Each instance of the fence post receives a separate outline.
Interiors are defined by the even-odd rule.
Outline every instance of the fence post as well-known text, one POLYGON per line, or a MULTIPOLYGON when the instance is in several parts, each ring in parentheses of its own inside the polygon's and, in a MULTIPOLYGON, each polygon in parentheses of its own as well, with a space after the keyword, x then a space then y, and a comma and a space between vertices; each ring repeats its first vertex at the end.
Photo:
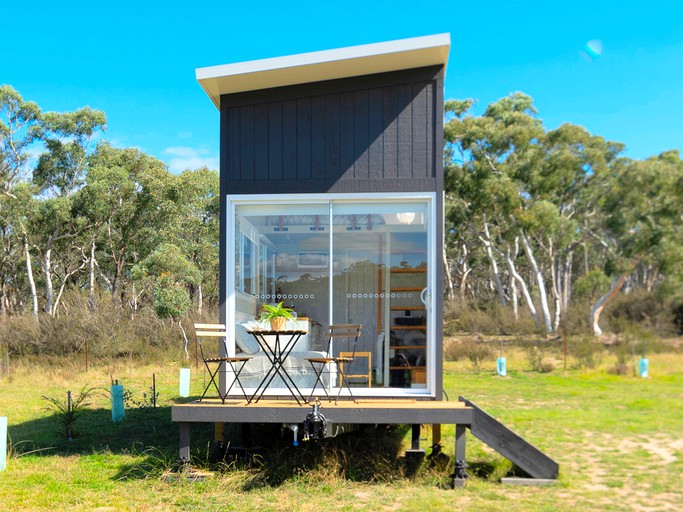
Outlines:
POLYGON ((67 392, 67 418, 69 418, 67 425, 67 439, 72 441, 72 421, 71 417, 72 409, 72 395, 70 389, 67 392))

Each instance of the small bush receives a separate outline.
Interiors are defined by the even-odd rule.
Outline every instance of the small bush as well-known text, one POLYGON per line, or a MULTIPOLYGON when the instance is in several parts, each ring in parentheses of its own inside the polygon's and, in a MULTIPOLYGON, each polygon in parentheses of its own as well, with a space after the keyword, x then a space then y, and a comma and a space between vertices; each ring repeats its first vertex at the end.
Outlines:
POLYGON ((634 376, 637 374, 636 366, 638 357, 646 355, 648 350, 653 351, 659 351, 664 350, 662 343, 655 340, 654 336, 651 332, 639 325, 627 321, 623 321, 616 324, 618 329, 618 336, 615 342, 611 347, 611 352, 616 356, 616 363, 608 372, 618 375, 624 375, 628 374, 630 368, 634 376))
POLYGON ((519 319, 515 319, 512 308, 503 306, 497 301, 486 302, 479 305, 474 305, 468 302, 454 301, 446 305, 444 316, 446 321, 445 330, 445 335, 452 335, 463 332, 476 333, 492 335, 530 334, 538 332, 537 327, 526 309, 520 304, 519 319))
POLYGON ((70 390, 65 398, 59 398, 43 396, 42 398, 47 401, 46 410, 55 413, 61 425, 60 435, 69 440, 78 435, 74 429, 76 421, 81 415, 84 409, 90 405, 91 396, 96 389, 85 386, 78 395, 71 395, 70 390))
POLYGON ((603 349, 601 345, 595 341, 594 337, 590 335, 585 335, 568 341, 568 351, 575 360, 575 367, 583 369, 591 369, 596 367, 601 362, 603 349))
POLYGON ((444 359, 447 361, 456 361, 467 358, 470 362, 474 371, 479 372, 481 368, 481 364, 488 359, 492 359, 496 356, 494 349, 481 340, 472 340, 462 341, 455 339, 450 339, 445 343, 444 350, 444 359))
POLYGON ((562 320, 562 325, 566 330, 567 332, 575 335, 586 334, 592 334, 592 331, 590 323, 590 313, 592 305, 590 301, 586 299, 580 300, 575 300, 573 299, 568 309, 563 311, 562 320))
POLYGON ((464 344, 460 341, 454 338, 450 338, 445 340, 444 347, 444 360, 453 362, 458 361, 466 357, 464 350, 464 344))
MULTIPOLYGON (((6 340, 10 353, 17 356, 39 355, 44 356, 61 356, 73 354, 84 354, 87 342, 90 360, 128 357, 132 354, 139 360, 158 359, 166 353, 174 357, 179 354, 183 344, 182 333, 177 322, 159 319, 151 307, 145 307, 133 313, 129 306, 122 306, 106 294, 99 299, 95 311, 90 311, 87 294, 74 291, 65 295, 61 303, 59 316, 53 317, 42 313, 36 318, 30 314, 0 319, 0 339, 6 340)), ((191 317, 183 320, 183 325, 190 326, 195 319, 191 317)), ((215 319, 218 315, 211 315, 207 311, 206 318, 215 319)))
POLYGON ((554 362, 546 357, 546 348, 539 344, 526 344, 525 351, 532 370, 541 373, 548 373, 553 371, 555 367, 554 362))
POLYGON ((601 318, 601 325, 613 332, 621 332, 625 326, 637 325, 641 328, 659 336, 669 336, 677 333, 675 314, 670 302, 653 292, 649 292, 645 290, 640 289, 627 293, 619 294, 606 309, 601 318))

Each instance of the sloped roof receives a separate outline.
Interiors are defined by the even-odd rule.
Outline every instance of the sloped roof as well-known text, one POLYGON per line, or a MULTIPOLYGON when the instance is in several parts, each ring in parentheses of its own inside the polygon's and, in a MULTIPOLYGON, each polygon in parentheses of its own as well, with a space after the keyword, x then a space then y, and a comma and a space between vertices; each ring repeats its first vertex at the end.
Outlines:
POLYGON ((321 51, 201 68, 196 69, 196 78, 216 107, 220 109, 220 95, 336 79, 436 65, 447 65, 450 46, 450 34, 438 34, 434 35, 321 51))

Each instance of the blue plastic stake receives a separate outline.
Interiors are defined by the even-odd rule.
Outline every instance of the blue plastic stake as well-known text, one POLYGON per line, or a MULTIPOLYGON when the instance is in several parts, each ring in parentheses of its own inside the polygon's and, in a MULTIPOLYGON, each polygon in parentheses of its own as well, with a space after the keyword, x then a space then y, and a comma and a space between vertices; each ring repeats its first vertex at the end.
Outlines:
POLYGON ((499 357, 497 360, 497 374, 500 376, 506 376, 506 361, 505 357, 499 357))
POLYGON ((638 370, 639 368, 639 373, 640 377, 644 378, 648 378, 649 370, 649 360, 646 358, 641 358, 639 361, 638 370))
POLYGON ((7 460, 7 437, 8 417, 0 417, 0 471, 6 470, 7 460))
POLYGON ((180 397, 185 397, 185 398, 190 396, 190 368, 180 368, 180 378, 179 393, 180 397))
POLYGON ((111 386, 112 415, 112 420, 114 423, 123 422, 125 418, 125 414, 123 392, 123 385, 116 384, 111 386))

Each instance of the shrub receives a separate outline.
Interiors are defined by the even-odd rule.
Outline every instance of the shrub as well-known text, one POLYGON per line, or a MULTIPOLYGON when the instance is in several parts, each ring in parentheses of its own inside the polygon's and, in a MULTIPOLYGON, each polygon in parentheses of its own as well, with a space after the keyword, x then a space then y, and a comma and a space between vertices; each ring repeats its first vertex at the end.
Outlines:
MULTIPOLYGON (((129 307, 123 307, 106 294, 99 299, 95 311, 90 311, 87 293, 71 292, 63 298, 59 316, 53 317, 43 314, 35 318, 30 314, 0 319, 0 339, 5 340, 11 353, 15 355, 66 355, 84 353, 87 342, 90 359, 118 357, 130 357, 131 352, 138 358, 145 359, 158 358, 163 353, 174 352, 174 358, 182 348, 182 334, 176 322, 159 319, 151 307, 144 307, 133 313, 129 307)), ((191 317, 182 321, 190 325, 195 319, 191 317)), ((207 313, 204 317, 215 319, 218 315, 207 313)))
POLYGON ((541 373, 548 373, 554 370, 555 366, 552 360, 548 359, 545 353, 546 351, 545 347, 539 344, 528 343, 525 347, 525 351, 532 370, 541 373))
POLYGON ((65 399, 43 396, 42 398, 47 401, 46 411, 54 412, 58 419, 61 426, 60 435, 69 440, 78 435, 74 429, 76 421, 82 414, 84 409, 89 406, 91 396, 96 389, 85 386, 78 395, 72 396, 70 390, 65 399))
POLYGON ((590 322, 590 313, 592 305, 588 299, 576 300, 572 299, 570 306, 563 312, 562 319, 562 326, 569 333, 575 335, 592 334, 590 322))
POLYGON ((670 302, 666 299, 653 292, 649 292, 641 288, 624 294, 619 294, 608 307, 603 314, 601 321, 610 331, 618 333, 622 331, 625 326, 636 324, 644 329, 661 336, 676 334, 675 314, 670 302))
POLYGON ((495 351, 482 340, 469 340, 463 341, 453 338, 447 340, 444 345, 444 359, 447 361, 457 361, 465 358, 469 360, 475 372, 479 372, 484 361, 495 357, 495 351))
POLYGON ((446 304, 444 315, 446 321, 445 334, 452 335, 461 332, 479 333, 489 335, 531 334, 536 333, 538 329, 525 307, 520 302, 519 319, 515 319, 512 308, 503 306, 498 301, 491 301, 476 305, 461 301, 454 301, 446 304))
POLYGON ((583 336, 569 340, 568 341, 568 351, 575 360, 575 365, 577 368, 588 369, 596 368, 594 367, 601 362, 603 349, 601 345, 595 341, 595 338, 591 335, 583 335, 583 336))
POLYGON ((656 348, 662 350, 661 344, 656 342, 652 333, 640 325, 625 321, 616 323, 618 330, 618 336, 615 343, 611 347, 611 351, 616 357, 616 363, 608 372, 619 375, 626 375, 631 367, 634 377, 637 373, 636 366, 638 357, 645 355, 648 349, 656 348))
POLYGON ((465 357, 464 350, 464 344, 458 340, 454 338, 450 338, 445 340, 444 345, 444 361, 458 361, 465 357))
POLYGON ((578 299, 587 299, 590 301, 597 300, 597 298, 609 290, 611 280, 602 270, 594 269, 576 279, 572 288, 572 295, 578 299))

